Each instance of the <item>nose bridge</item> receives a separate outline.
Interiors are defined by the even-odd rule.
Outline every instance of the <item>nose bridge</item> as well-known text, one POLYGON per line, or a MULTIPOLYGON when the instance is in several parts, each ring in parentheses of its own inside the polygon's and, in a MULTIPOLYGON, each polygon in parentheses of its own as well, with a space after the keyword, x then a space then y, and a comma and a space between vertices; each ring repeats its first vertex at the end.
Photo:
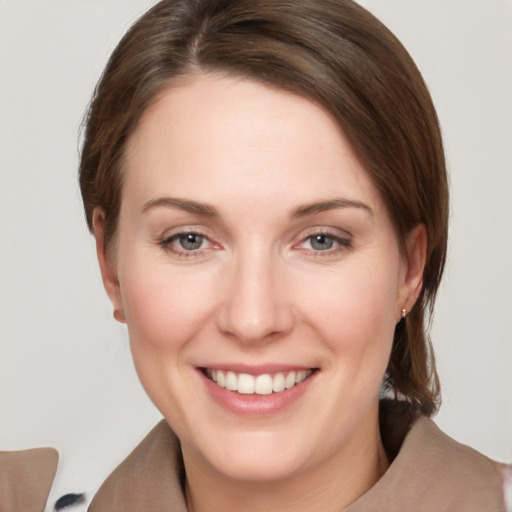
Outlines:
POLYGON ((291 330, 295 321, 292 305, 287 296, 286 288, 282 282, 283 278, 278 259, 268 247, 254 245, 239 250, 231 262, 226 295, 220 317, 220 329, 233 335, 242 342, 255 342, 267 340, 278 335, 284 335, 291 330))

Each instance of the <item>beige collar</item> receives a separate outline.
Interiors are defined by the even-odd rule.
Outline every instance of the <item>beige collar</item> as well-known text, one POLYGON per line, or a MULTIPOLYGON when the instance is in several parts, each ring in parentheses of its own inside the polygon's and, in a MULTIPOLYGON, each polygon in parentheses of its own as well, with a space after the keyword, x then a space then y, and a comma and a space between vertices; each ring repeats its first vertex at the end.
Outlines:
POLYGON ((346 509, 346 512, 364 512, 376 510, 386 512, 504 512, 502 485, 502 477, 496 463, 469 447, 456 442, 445 434, 429 419, 421 417, 415 423, 406 437, 397 456, 381 479, 359 499, 346 509))
MULTIPOLYGON (((502 494, 502 479, 495 463, 472 449, 456 442, 441 432, 431 420, 423 417, 416 421, 403 441, 398 454, 385 474, 371 489, 347 508, 344 512, 365 512, 378 510, 382 512, 500 512, 504 510, 502 494)), ((163 420, 148 435, 123 463, 108 478, 93 499, 89 512, 187 512, 181 484, 181 458, 178 440, 163 420)), ((389 438, 396 437, 394 432, 389 432, 389 438)), ((400 422, 388 421, 388 425, 400 422)), ((384 441, 387 434, 383 432, 384 441)))

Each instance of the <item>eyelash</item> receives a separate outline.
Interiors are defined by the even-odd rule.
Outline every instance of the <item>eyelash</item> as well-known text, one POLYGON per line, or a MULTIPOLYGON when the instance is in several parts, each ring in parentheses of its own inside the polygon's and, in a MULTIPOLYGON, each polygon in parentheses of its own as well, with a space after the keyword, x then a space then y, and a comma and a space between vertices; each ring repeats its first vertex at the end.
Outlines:
POLYGON ((348 234, 346 237, 341 237, 325 230, 318 229, 308 234, 297 244, 295 246, 301 250, 309 252, 312 251, 315 257, 323 257, 336 255, 340 252, 348 250, 352 248, 352 236, 348 234), (334 247, 324 250, 315 250, 314 248, 308 249, 301 248, 300 246, 309 241, 311 245, 315 239, 321 237, 322 237, 332 240, 334 247))
MULTIPOLYGON (((302 252, 312 253, 317 257, 331 256, 343 251, 348 250, 352 248, 352 237, 348 234, 346 238, 339 237, 325 230, 317 230, 303 237, 301 241, 293 246, 302 252), (307 249, 300 246, 309 241, 312 243, 314 239, 321 237, 332 240, 334 247, 324 250, 307 249)), ((159 246, 165 251, 182 258, 199 257, 204 256, 212 247, 187 250, 183 248, 177 251, 173 246, 173 243, 186 236, 194 236, 202 238, 206 242, 212 244, 208 236, 196 231, 182 231, 157 241, 159 246)), ((221 247, 213 243, 215 249, 221 247)))

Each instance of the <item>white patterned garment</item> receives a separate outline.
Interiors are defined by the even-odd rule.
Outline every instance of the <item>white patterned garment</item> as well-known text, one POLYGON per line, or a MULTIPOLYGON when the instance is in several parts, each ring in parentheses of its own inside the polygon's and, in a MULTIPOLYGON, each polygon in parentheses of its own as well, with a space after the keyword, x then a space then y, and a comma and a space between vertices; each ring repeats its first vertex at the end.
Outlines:
POLYGON ((71 493, 62 496, 57 500, 53 506, 52 512, 58 512, 62 511, 69 512, 86 512, 89 502, 88 496, 84 493, 71 493))

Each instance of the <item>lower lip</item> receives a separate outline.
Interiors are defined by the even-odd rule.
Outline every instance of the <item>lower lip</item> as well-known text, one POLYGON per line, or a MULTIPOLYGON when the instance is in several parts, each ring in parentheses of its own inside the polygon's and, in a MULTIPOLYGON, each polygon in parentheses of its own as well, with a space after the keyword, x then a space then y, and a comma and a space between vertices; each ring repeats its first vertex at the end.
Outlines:
POLYGON ((289 389, 267 395, 257 395, 259 394, 246 395, 231 391, 221 387, 206 377, 201 370, 198 370, 208 392, 215 401, 224 408, 238 415, 245 416, 267 416, 276 414, 284 410, 300 399, 307 390, 317 375, 317 371, 315 371, 305 380, 289 389))

